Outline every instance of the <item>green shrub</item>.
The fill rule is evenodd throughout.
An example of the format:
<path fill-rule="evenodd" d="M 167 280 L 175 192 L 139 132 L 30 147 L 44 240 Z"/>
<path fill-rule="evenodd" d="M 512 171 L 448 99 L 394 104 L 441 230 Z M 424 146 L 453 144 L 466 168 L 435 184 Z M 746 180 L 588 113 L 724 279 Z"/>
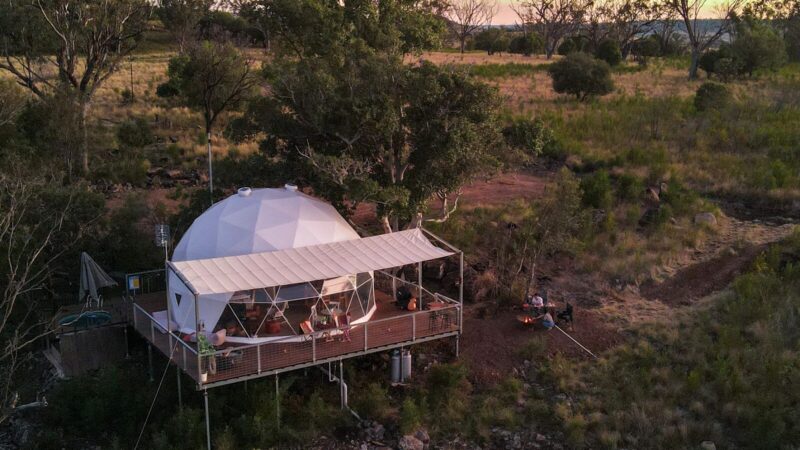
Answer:
<path fill-rule="evenodd" d="M 129 89 L 124 89 L 121 93 L 121 101 L 122 105 L 129 105 L 133 104 L 135 100 L 135 96 L 133 92 Z"/>
<path fill-rule="evenodd" d="M 403 401 L 400 411 L 400 428 L 403 433 L 412 433 L 418 429 L 424 421 L 423 413 L 413 399 L 409 397 Z"/>
<path fill-rule="evenodd" d="M 697 89 L 694 101 L 695 109 L 698 111 L 719 110 L 724 108 L 732 102 L 732 95 L 727 87 L 721 84 L 713 82 L 705 82 Z"/>
<path fill-rule="evenodd" d="M 577 52 L 568 55 L 564 58 L 554 63 L 549 67 L 548 71 L 553 83 L 553 87 L 556 92 L 574 95 L 577 99 L 582 101 L 592 96 L 601 96 L 612 92 L 614 88 L 610 67 L 605 61 L 600 61 L 585 53 Z"/>
<path fill-rule="evenodd" d="M 618 42 L 607 39 L 600 42 L 600 43 L 595 51 L 595 57 L 606 62 L 611 66 L 616 66 L 622 62 L 622 55 Z"/>
<path fill-rule="evenodd" d="M 488 28 L 476 35 L 474 41 L 474 45 L 476 49 L 487 51 L 489 55 L 496 53 L 501 53 L 508 50 L 510 41 L 507 32 L 500 28 Z"/>
<path fill-rule="evenodd" d="M 543 41 L 539 35 L 535 33 L 529 33 L 513 38 L 509 44 L 509 53 L 521 54 L 528 56 L 540 53 L 543 51 L 544 45 Z"/>
<path fill-rule="evenodd" d="M 139 117 L 122 123 L 117 130 L 117 138 L 121 144 L 129 147 L 138 148 L 144 147 L 155 142 L 155 138 L 148 122 L 143 118 Z"/>
<path fill-rule="evenodd" d="M 513 149 L 520 151 L 529 158 L 534 158 L 539 156 L 547 146 L 551 145 L 554 139 L 552 131 L 546 127 L 543 121 L 539 119 L 517 119 L 503 129 L 503 135 L 507 144 Z"/>
<path fill-rule="evenodd" d="M 629 174 L 623 174 L 618 177 L 616 193 L 618 198 L 625 201 L 636 201 L 641 197 L 644 191 L 644 183 L 636 176 Z"/>
<path fill-rule="evenodd" d="M 727 82 L 737 77 L 742 72 L 742 67 L 738 59 L 734 58 L 729 58 L 721 58 L 715 61 L 714 66 L 714 74 L 718 76 L 723 82 Z"/>
<path fill-rule="evenodd" d="M 580 186 L 583 193 L 582 200 L 584 205 L 599 209 L 607 209 L 611 207 L 613 200 L 613 193 L 610 178 L 608 172 L 604 170 L 600 170 L 591 175 L 584 177 L 581 181 Z"/>
<path fill-rule="evenodd" d="M 368 384 L 355 398 L 353 404 L 354 409 L 363 417 L 369 418 L 380 421 L 386 420 L 391 410 L 390 402 L 385 388 L 380 383 L 374 382 Z"/>
<path fill-rule="evenodd" d="M 589 45 L 588 40 L 581 36 L 572 36 L 563 40 L 563 42 L 558 46 L 557 51 L 558 54 L 564 56 L 577 52 L 583 52 L 588 50 Z"/>

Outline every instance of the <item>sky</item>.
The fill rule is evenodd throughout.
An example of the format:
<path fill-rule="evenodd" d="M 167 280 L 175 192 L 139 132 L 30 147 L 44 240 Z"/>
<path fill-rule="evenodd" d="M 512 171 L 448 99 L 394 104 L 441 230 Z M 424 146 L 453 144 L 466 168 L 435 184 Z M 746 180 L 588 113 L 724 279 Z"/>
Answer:
<path fill-rule="evenodd" d="M 515 12 L 511 9 L 510 5 L 512 0 L 498 0 L 498 12 L 492 20 L 492 25 L 513 25 L 517 23 L 518 18 Z M 701 14 L 701 18 L 717 18 L 713 6 L 714 5 L 719 4 L 719 0 L 709 0 L 703 9 Z"/>

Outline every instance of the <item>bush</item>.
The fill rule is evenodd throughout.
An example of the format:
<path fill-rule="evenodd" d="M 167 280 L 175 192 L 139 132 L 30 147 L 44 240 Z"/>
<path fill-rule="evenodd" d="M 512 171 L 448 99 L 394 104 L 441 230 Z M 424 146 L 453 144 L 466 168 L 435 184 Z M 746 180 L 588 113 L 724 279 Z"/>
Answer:
<path fill-rule="evenodd" d="M 718 110 L 723 108 L 730 104 L 732 99 L 731 93 L 727 87 L 719 83 L 713 82 L 705 82 L 697 89 L 695 97 L 694 104 L 697 111 Z"/>
<path fill-rule="evenodd" d="M 605 61 L 600 61 L 585 53 L 577 52 L 569 55 L 551 65 L 548 70 L 553 82 L 553 87 L 556 92 L 574 95 L 578 100 L 582 101 L 592 96 L 605 95 L 612 92 L 614 88 L 610 67 Z"/>
<path fill-rule="evenodd" d="M 784 64 L 787 56 L 784 41 L 774 29 L 768 25 L 751 20 L 744 20 L 738 24 L 735 39 L 731 45 L 731 50 L 734 56 L 739 74 L 745 74 L 752 76 L 757 69 L 774 70 Z"/>
<path fill-rule="evenodd" d="M 503 135 L 507 144 L 513 149 L 520 151 L 528 158 L 535 158 L 542 154 L 545 148 L 552 143 L 554 139 L 552 131 L 539 119 L 518 119 L 503 129 Z"/>
<path fill-rule="evenodd" d="M 128 147 L 139 148 L 149 145 L 155 142 L 155 140 L 148 122 L 142 117 L 126 121 L 119 126 L 117 132 L 117 136 L 120 143 Z"/>
<path fill-rule="evenodd" d="M 479 33 L 475 36 L 474 45 L 476 49 L 485 50 L 490 55 L 497 53 L 501 53 L 508 50 L 509 44 L 509 39 L 508 34 L 505 30 L 498 28 L 489 28 Z"/>
<path fill-rule="evenodd" d="M 714 72 L 722 82 L 727 82 L 735 78 L 741 74 L 742 70 L 742 66 L 737 58 L 719 58 L 714 64 Z"/>
<path fill-rule="evenodd" d="M 558 54 L 564 56 L 577 52 L 586 52 L 589 46 L 588 41 L 584 38 L 580 36 L 567 37 L 558 47 L 557 50 Z"/>
<path fill-rule="evenodd" d="M 509 53 L 521 54 L 528 56 L 540 53 L 543 51 L 544 45 L 543 41 L 539 35 L 531 32 L 530 34 L 518 36 L 512 39 L 509 44 Z"/>
<path fill-rule="evenodd" d="M 622 174 L 617 180 L 617 187 L 616 194 L 619 199 L 629 201 L 635 201 L 639 199 L 644 191 L 644 184 L 640 179 L 633 175 L 627 174 Z"/>
<path fill-rule="evenodd" d="M 660 43 L 658 37 L 654 35 L 651 35 L 646 38 L 640 39 L 634 42 L 631 49 L 631 52 L 637 62 L 643 65 L 646 65 L 649 59 L 660 55 Z"/>
<path fill-rule="evenodd" d="M 584 205 L 599 209 L 607 209 L 611 207 L 613 201 L 611 181 L 608 172 L 604 170 L 601 170 L 581 180 L 580 187 L 583 192 L 582 201 Z"/>
<path fill-rule="evenodd" d="M 622 55 L 618 42 L 611 40 L 603 40 L 598 46 L 595 52 L 595 57 L 606 62 L 611 66 L 619 65 L 622 61 Z"/>

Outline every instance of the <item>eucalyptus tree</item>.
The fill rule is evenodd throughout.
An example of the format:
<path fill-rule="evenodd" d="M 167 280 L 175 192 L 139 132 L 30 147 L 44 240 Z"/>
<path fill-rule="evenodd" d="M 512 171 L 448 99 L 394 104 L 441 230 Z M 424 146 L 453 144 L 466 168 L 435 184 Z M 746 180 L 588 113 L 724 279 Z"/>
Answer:
<path fill-rule="evenodd" d="M 286 176 L 309 187 L 345 211 L 362 202 L 375 203 L 379 220 L 386 232 L 419 224 L 426 220 L 444 220 L 455 209 L 462 184 L 496 167 L 502 141 L 497 120 L 499 100 L 495 90 L 453 67 L 441 68 L 426 62 L 407 65 L 402 58 L 405 52 L 433 43 L 442 26 L 424 1 L 356 1 L 339 4 L 317 0 L 303 0 L 272 9 L 285 56 L 279 56 L 265 68 L 270 94 L 253 103 L 238 127 L 243 134 L 266 136 L 261 145 L 272 164 L 279 165 Z M 426 218 L 430 199 L 438 196 L 446 205 L 439 215 Z M 300 14 L 308 25 L 299 28 L 286 25 L 299 23 Z"/>
<path fill-rule="evenodd" d="M 493 18 L 498 12 L 497 2 L 490 0 L 450 0 L 447 12 L 447 17 L 451 22 L 454 33 L 459 42 L 460 48 L 460 52 L 464 54 L 467 39 L 486 26 L 490 25 Z"/>
<path fill-rule="evenodd" d="M 592 3 L 588 0 L 519 0 L 511 6 L 517 15 L 522 26 L 526 28 L 535 30 L 544 40 L 545 55 L 549 60 L 554 55 L 563 39 L 575 34 L 579 31 L 584 20 L 587 8 Z"/>
<path fill-rule="evenodd" d="M 192 41 L 195 35 L 198 23 L 210 12 L 215 0 L 162 0 L 156 13 L 168 32 L 173 36 L 179 47 L 181 54 L 185 49 L 186 45 Z"/>
<path fill-rule="evenodd" d="M 200 111 L 203 116 L 208 155 L 209 177 L 209 191 L 213 197 L 213 168 L 212 133 L 219 117 L 223 113 L 240 107 L 254 94 L 258 81 L 253 73 L 253 62 L 229 42 L 211 41 L 201 41 L 188 47 L 187 52 L 172 59 L 168 71 L 169 79 L 167 83 L 159 87 L 159 93 L 163 96 L 179 96 L 187 105 Z"/>
<path fill-rule="evenodd" d="M 667 0 L 667 5 L 678 17 L 684 25 L 686 33 L 691 56 L 691 60 L 688 72 L 689 79 L 696 79 L 699 60 L 702 53 L 732 31 L 732 22 L 744 4 L 744 0 L 731 0 L 711 7 L 706 0 Z M 716 21 L 707 20 L 708 9 L 712 9 L 716 14 Z"/>
<path fill-rule="evenodd" d="M 80 165 L 84 174 L 89 171 L 89 147 L 87 125 L 87 114 L 94 96 L 103 83 L 119 69 L 121 63 L 137 46 L 146 28 L 151 9 L 149 2 L 145 0 L 7 0 L 0 3 L 0 69 L 11 75 L 17 83 L 44 99 L 55 94 L 62 95 L 73 104 L 77 112 L 75 125 L 79 131 Z"/>

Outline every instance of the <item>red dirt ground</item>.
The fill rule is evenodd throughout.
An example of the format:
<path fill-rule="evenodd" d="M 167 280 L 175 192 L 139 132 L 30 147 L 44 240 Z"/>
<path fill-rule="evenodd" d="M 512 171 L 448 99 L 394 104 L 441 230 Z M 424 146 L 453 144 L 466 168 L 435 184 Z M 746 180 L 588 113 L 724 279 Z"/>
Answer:
<path fill-rule="evenodd" d="M 643 297 L 653 300 L 659 300 L 671 306 L 689 305 L 691 301 L 708 295 L 725 288 L 738 276 L 745 271 L 755 258 L 766 248 L 766 244 L 749 246 L 735 254 L 725 253 L 709 260 L 691 265 L 678 271 L 674 276 L 659 284 L 647 283 L 640 288 L 640 292 Z"/>
<path fill-rule="evenodd" d="M 542 327 L 521 324 L 516 318 L 520 311 L 500 311 L 492 318 L 477 318 L 471 310 L 465 317 L 464 333 L 461 339 L 462 358 L 470 368 L 474 379 L 480 384 L 493 384 L 508 376 L 514 367 L 520 366 L 523 360 L 519 352 L 526 342 L 536 336 L 547 336 L 546 353 L 550 358 L 559 353 L 572 358 L 592 358 L 558 330 L 545 331 Z M 596 354 L 614 346 L 622 342 L 622 336 L 615 330 L 603 323 L 595 311 L 576 308 L 574 328 L 565 330 L 579 342 Z"/>
<path fill-rule="evenodd" d="M 547 172 L 521 171 L 503 173 L 489 180 L 476 181 L 464 187 L 459 202 L 459 208 L 473 208 L 485 205 L 496 205 L 519 199 L 530 200 L 541 196 L 548 181 Z M 375 223 L 375 206 L 371 204 L 360 204 L 352 218 L 355 223 L 364 226 Z M 432 214 L 440 207 L 440 201 L 431 202 Z"/>

